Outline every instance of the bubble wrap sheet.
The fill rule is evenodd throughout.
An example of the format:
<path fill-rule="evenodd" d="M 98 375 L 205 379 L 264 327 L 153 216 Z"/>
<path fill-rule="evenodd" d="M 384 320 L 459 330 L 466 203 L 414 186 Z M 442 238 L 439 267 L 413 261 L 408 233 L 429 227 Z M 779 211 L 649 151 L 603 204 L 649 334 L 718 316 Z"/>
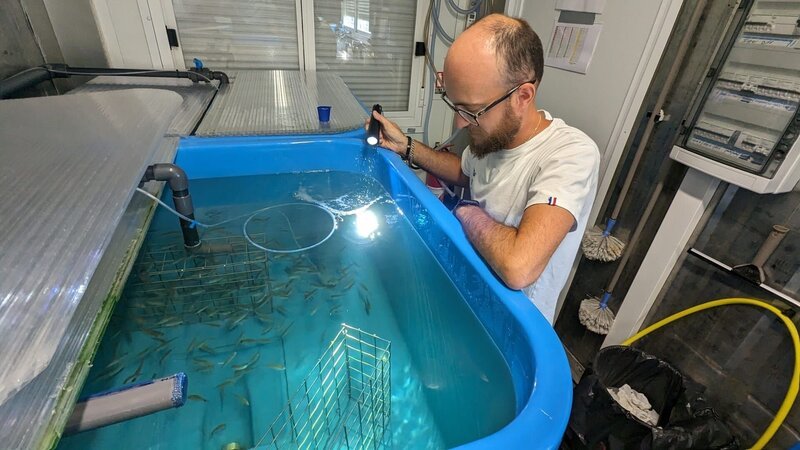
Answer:
<path fill-rule="evenodd" d="M 161 90 L 132 89 L 121 92 L 102 92 L 29 99 L 0 101 L 0 192 L 0 269 L 0 362 L 0 417 L 2 441 L 11 448 L 30 448 L 37 442 L 55 412 L 51 409 L 65 387 L 66 377 L 75 361 L 64 359 L 69 348 L 75 356 L 85 342 L 98 311 L 81 302 L 104 254 L 131 199 L 134 190 L 155 153 L 174 148 L 175 142 L 163 144 L 163 134 L 182 101 L 180 94 Z"/>
<path fill-rule="evenodd" d="M 337 133 L 363 127 L 368 114 L 338 75 L 282 70 L 264 71 L 227 71 L 232 83 L 221 88 L 196 132 L 197 136 L 242 136 L 286 134 L 318 134 Z M 316 106 L 332 106 L 330 122 L 326 124 L 319 123 Z"/>

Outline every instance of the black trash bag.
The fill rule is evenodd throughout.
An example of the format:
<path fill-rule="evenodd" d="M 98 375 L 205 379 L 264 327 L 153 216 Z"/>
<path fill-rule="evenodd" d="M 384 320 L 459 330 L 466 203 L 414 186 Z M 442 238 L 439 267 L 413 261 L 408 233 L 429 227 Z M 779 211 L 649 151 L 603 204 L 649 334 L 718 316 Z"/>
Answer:
<path fill-rule="evenodd" d="M 717 449 L 732 450 L 740 447 L 725 424 L 721 422 L 702 396 L 699 385 L 687 383 L 679 372 L 668 363 L 634 348 L 619 346 L 603 348 L 596 357 L 593 371 L 587 371 L 574 391 L 570 428 L 589 449 L 600 448 L 634 450 L 677 449 Z M 659 418 L 655 427 L 646 424 L 621 407 L 609 394 L 607 388 L 619 388 L 625 384 L 645 395 Z"/>

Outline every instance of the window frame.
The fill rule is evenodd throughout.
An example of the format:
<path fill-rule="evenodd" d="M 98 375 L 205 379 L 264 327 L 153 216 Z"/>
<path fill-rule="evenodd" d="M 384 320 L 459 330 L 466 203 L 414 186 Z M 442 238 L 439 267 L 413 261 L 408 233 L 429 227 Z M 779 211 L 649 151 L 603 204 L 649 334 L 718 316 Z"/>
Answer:
<path fill-rule="evenodd" d="M 182 70 L 186 69 L 182 47 L 170 48 L 163 30 L 165 25 L 177 29 L 172 0 L 138 0 L 147 2 L 150 14 L 143 13 L 140 18 L 147 37 L 147 44 L 155 65 L 160 55 L 161 68 Z M 404 129 L 420 129 L 423 125 L 426 98 L 424 88 L 425 56 L 414 56 L 413 52 L 415 47 L 412 42 L 411 49 L 411 73 L 408 91 L 408 108 L 403 111 L 386 112 L 386 115 Z M 299 70 L 316 71 L 316 49 L 314 19 L 314 0 L 295 0 L 298 42 Z M 430 0 L 416 0 L 414 42 L 424 41 L 423 31 Z M 106 2 L 111 0 L 93 0 L 97 2 Z M 368 109 L 372 105 L 363 105 Z M 155 16 L 159 20 L 152 20 Z M 178 35 L 180 40 L 180 29 Z"/>

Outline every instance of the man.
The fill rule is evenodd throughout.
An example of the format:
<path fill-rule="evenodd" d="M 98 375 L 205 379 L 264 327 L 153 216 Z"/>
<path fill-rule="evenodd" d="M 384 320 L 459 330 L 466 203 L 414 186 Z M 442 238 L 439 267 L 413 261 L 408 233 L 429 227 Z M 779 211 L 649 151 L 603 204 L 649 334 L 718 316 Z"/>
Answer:
<path fill-rule="evenodd" d="M 407 138 L 398 126 L 376 112 L 373 116 L 383 124 L 380 145 L 397 153 L 448 183 L 469 187 L 477 205 L 460 203 L 454 211 L 471 243 L 508 287 L 523 290 L 548 320 L 553 323 L 557 299 L 564 286 L 579 246 L 596 191 L 599 154 L 596 144 L 582 132 L 537 109 L 535 99 L 542 79 L 543 55 L 541 40 L 525 21 L 494 14 L 477 22 L 458 37 L 449 50 L 444 65 L 445 103 L 456 112 L 457 128 L 467 127 L 471 143 L 461 157 L 445 152 L 438 152 L 423 144 Z"/>

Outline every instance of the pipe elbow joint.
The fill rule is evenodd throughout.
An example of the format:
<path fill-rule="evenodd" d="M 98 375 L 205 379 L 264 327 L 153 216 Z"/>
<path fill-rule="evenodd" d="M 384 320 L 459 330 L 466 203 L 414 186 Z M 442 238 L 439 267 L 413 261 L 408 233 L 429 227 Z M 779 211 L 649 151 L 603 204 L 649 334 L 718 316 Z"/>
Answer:
<path fill-rule="evenodd" d="M 159 163 L 151 166 L 152 168 L 153 179 L 159 181 L 168 181 L 171 190 L 176 193 L 188 190 L 189 184 L 188 178 L 184 170 L 175 164 L 167 163 Z"/>
<path fill-rule="evenodd" d="M 224 72 L 220 71 L 216 71 L 212 72 L 212 79 L 216 79 L 219 80 L 221 85 L 225 85 L 229 83 L 229 79 L 228 75 Z"/>

